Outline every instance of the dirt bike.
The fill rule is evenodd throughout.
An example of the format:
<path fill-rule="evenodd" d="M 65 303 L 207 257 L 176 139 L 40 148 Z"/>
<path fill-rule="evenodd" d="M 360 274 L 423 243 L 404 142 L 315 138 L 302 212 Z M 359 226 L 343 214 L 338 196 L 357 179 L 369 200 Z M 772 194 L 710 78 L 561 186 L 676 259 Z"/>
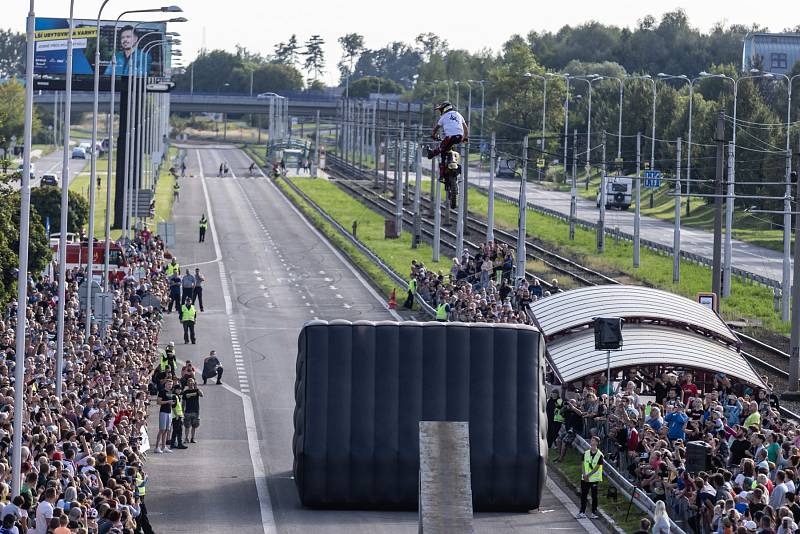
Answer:
<path fill-rule="evenodd" d="M 444 184 L 447 197 L 449 201 L 451 209 L 456 209 L 458 204 L 458 178 L 461 174 L 462 168 L 460 162 L 460 155 L 456 149 L 456 145 L 446 152 L 440 155 L 441 160 L 439 182 Z"/>

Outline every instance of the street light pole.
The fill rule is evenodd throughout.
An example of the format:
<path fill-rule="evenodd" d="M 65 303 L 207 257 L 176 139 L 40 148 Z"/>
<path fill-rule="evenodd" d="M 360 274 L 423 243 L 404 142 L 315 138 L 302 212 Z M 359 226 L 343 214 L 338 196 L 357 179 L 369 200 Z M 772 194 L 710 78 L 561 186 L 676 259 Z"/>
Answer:
<path fill-rule="evenodd" d="M 90 152 L 91 156 L 90 165 L 89 198 L 89 221 L 87 255 L 86 304 L 86 325 L 85 338 L 87 342 L 92 333 L 92 293 L 94 249 L 94 221 L 97 162 L 97 137 L 99 106 L 100 53 L 100 27 L 102 12 L 109 0 L 104 0 L 101 5 L 96 20 L 93 102 L 92 131 Z"/>
<path fill-rule="evenodd" d="M 30 214 L 30 179 L 33 114 L 33 80 L 34 58 L 35 20 L 34 0 L 30 0 L 28 16 L 26 22 L 26 56 L 23 149 L 23 165 L 20 190 L 21 200 L 20 210 L 19 259 L 17 278 L 17 311 L 15 333 L 14 398 L 12 448 L 12 496 L 20 495 L 21 483 L 23 418 L 25 381 L 26 335 L 29 230 Z"/>
<path fill-rule="evenodd" d="M 72 57 L 73 51 L 74 13 L 74 0 L 71 0 L 70 5 L 69 28 L 67 46 L 66 73 L 65 85 L 63 151 L 62 162 L 59 246 L 58 250 L 59 256 L 58 264 L 59 268 L 57 314 L 56 359 L 56 395 L 58 399 L 62 399 L 63 387 L 64 323 L 66 289 L 66 234 L 68 230 L 68 214 L 70 159 L 69 147 L 70 141 L 71 106 L 73 62 Z"/>

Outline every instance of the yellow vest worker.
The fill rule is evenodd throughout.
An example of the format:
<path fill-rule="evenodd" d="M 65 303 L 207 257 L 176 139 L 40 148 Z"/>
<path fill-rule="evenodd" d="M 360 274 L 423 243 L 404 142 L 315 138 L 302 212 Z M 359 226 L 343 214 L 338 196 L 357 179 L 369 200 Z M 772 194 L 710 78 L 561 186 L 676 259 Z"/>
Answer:
<path fill-rule="evenodd" d="M 587 497 L 591 491 L 592 507 L 591 519 L 597 518 L 598 504 L 597 489 L 598 485 L 603 479 L 602 471 L 603 467 L 603 453 L 598 449 L 599 442 L 599 438 L 594 435 L 591 439 L 591 447 L 584 452 L 582 465 L 581 488 L 581 504 L 578 518 L 586 518 Z"/>
<path fill-rule="evenodd" d="M 167 265 L 165 272 L 167 277 L 169 277 L 176 273 L 180 275 L 180 267 L 176 260 L 173 264 L 171 261 L 171 263 Z"/>
<path fill-rule="evenodd" d="M 184 343 L 188 344 L 190 340 L 192 344 L 196 344 L 195 329 L 195 325 L 197 313 L 195 308 L 191 303 L 191 299 L 186 299 L 186 302 L 181 307 L 179 318 L 184 330 Z"/>
<path fill-rule="evenodd" d="M 563 399 L 559 398 L 556 402 L 555 406 L 554 415 L 554 421 L 557 422 L 563 423 L 564 419 L 562 411 L 563 405 Z"/>
<path fill-rule="evenodd" d="M 442 303 L 438 305 L 436 311 L 436 320 L 439 321 L 446 322 L 448 313 L 447 308 L 447 304 Z"/>
<path fill-rule="evenodd" d="M 188 321 L 196 321 L 196 310 L 194 306 L 190 304 L 188 306 L 184 304 L 181 308 L 181 322 Z"/>

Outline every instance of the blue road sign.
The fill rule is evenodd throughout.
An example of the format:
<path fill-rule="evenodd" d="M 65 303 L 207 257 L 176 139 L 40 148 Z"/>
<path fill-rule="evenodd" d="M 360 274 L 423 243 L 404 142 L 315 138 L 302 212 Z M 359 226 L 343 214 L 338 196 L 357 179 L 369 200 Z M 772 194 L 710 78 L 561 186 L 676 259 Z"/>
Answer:
<path fill-rule="evenodd" d="M 649 188 L 656 188 L 660 187 L 662 178 L 663 176 L 661 171 L 655 170 L 646 170 L 643 172 L 644 182 L 644 187 Z"/>

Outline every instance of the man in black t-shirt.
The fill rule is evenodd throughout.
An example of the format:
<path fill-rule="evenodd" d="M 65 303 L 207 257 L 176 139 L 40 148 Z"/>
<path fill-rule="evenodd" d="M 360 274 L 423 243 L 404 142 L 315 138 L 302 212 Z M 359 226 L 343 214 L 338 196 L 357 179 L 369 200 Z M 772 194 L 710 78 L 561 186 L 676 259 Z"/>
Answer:
<path fill-rule="evenodd" d="M 170 378 L 164 381 L 162 388 L 158 393 L 157 403 L 160 407 L 159 412 L 159 431 L 157 435 L 154 452 L 158 454 L 164 452 L 169 453 L 173 452 L 166 446 L 167 440 L 170 436 L 171 426 L 171 412 L 175 402 L 174 395 L 172 391 L 173 382 Z"/>
<path fill-rule="evenodd" d="M 198 388 L 194 378 L 189 378 L 185 389 L 182 396 L 183 400 L 184 410 L 185 443 L 196 443 L 195 438 L 195 433 L 200 424 L 199 413 L 199 399 L 204 395 Z"/>
<path fill-rule="evenodd" d="M 747 451 L 750 451 L 751 444 L 747 438 L 747 434 L 745 428 L 739 427 L 736 438 L 730 447 L 730 456 L 727 463 L 730 465 L 738 466 L 743 458 L 750 456 Z"/>

